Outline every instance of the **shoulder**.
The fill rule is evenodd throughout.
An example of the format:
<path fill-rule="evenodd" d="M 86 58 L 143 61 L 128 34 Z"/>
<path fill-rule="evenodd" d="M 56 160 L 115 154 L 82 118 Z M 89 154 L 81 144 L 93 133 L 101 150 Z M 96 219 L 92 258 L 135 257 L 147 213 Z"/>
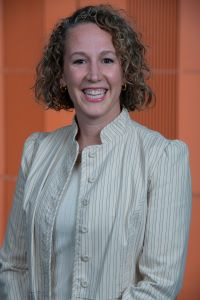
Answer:
<path fill-rule="evenodd" d="M 25 147 L 25 148 L 40 144 L 44 142 L 51 141 L 53 142 L 57 140 L 61 139 L 65 136 L 67 137 L 71 131 L 72 125 L 67 125 L 69 126 L 62 127 L 50 132 L 35 132 L 29 135 L 25 141 L 24 145 Z"/>
<path fill-rule="evenodd" d="M 128 125 L 129 129 L 129 135 L 134 135 L 137 141 L 144 145 L 145 147 L 150 148 L 153 146 L 157 146 L 158 147 L 166 144 L 168 141 L 162 134 L 157 131 L 151 129 L 146 127 L 135 121 L 130 118 L 129 119 Z"/>
<path fill-rule="evenodd" d="M 143 151 L 151 167 L 153 170 L 159 160 L 165 157 L 174 162 L 178 160 L 182 157 L 186 157 L 188 160 L 188 148 L 187 144 L 182 141 L 177 139 L 173 140 L 169 139 L 165 137 L 160 133 L 156 131 L 150 129 L 130 119 L 128 125 L 129 123 L 129 136 L 134 136 L 134 140 L 136 145 L 140 148 L 140 151 Z"/>
<path fill-rule="evenodd" d="M 55 130 L 51 132 L 35 132 L 31 134 L 26 138 L 23 149 L 22 160 L 22 165 L 25 169 L 29 168 L 32 163 L 37 152 L 39 147 L 42 145 L 42 149 L 48 148 L 50 152 L 51 151 L 51 147 L 58 147 L 63 140 L 68 137 L 71 131 L 72 124 Z"/>

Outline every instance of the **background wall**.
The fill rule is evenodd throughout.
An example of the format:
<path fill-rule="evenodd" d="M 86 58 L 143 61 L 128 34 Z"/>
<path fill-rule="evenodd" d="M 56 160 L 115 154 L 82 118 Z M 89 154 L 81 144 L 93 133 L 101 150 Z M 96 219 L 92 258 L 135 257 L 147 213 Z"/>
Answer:
<path fill-rule="evenodd" d="M 189 145 L 191 158 L 191 168 L 193 183 L 193 208 L 188 255 L 183 288 L 177 300 L 200 300 L 200 287 L 199 283 L 200 275 L 200 237 L 199 233 L 200 227 L 200 188 L 199 179 L 200 160 L 199 156 L 200 148 L 199 120 L 200 102 L 200 42 L 199 38 L 200 18 L 200 0 L 113 0 L 107 2 L 119 8 L 123 8 L 136 23 L 136 28 L 143 34 L 143 38 L 149 49 L 147 57 L 152 69 L 152 78 L 150 82 L 157 97 L 157 102 L 155 107 L 147 111 L 138 113 L 130 113 L 133 118 L 150 127 L 159 131 L 169 138 L 181 138 Z M 35 66 L 41 54 L 42 48 L 54 23 L 60 18 L 67 15 L 80 6 L 105 2 L 106 1 L 66 0 L 36 0 L 32 1 L 20 0 L 0 0 L 0 243 L 2 243 L 9 213 L 12 202 L 12 197 L 15 186 L 23 144 L 26 137 L 33 131 L 47 131 L 70 123 L 73 114 L 68 112 L 60 112 L 46 111 L 34 102 L 31 87 L 34 82 L 34 72 Z"/>

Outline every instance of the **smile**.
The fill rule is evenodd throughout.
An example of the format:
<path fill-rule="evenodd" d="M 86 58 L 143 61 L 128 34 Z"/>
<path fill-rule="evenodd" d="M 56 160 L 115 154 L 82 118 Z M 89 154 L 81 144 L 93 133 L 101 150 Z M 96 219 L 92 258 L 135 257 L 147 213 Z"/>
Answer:
<path fill-rule="evenodd" d="M 90 89 L 84 89 L 83 92 L 86 96 L 86 98 L 89 102 L 90 100 L 92 101 L 96 101 L 94 100 L 98 101 L 103 100 L 104 97 L 107 91 L 107 89 L 103 88 L 98 88 L 94 89 L 88 88 Z"/>

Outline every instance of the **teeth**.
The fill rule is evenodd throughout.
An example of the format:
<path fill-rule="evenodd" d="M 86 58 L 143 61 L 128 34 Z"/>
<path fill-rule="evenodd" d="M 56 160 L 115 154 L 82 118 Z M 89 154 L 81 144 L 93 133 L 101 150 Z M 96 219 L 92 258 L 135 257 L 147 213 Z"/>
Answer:
<path fill-rule="evenodd" d="M 82 92 L 85 92 L 83 93 L 89 96 L 104 96 L 106 92 L 106 89 L 86 89 Z"/>

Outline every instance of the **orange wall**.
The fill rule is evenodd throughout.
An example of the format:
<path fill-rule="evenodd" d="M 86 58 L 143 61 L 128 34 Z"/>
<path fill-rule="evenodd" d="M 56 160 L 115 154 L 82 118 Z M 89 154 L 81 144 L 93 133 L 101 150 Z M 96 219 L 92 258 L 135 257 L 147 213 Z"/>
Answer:
<path fill-rule="evenodd" d="M 177 134 L 176 120 L 177 110 L 177 38 L 178 34 L 177 17 L 179 7 L 178 5 L 178 1 L 152 0 L 144 0 L 142 1 L 138 0 L 130 1 L 129 2 L 129 14 L 131 14 L 136 23 L 137 27 L 142 34 L 144 41 L 148 48 L 147 56 L 152 72 L 152 76 L 150 82 L 155 92 L 157 101 L 154 108 L 144 112 L 133 114 L 133 118 L 152 128 L 159 131 L 167 137 L 170 138 L 175 138 Z"/>
<path fill-rule="evenodd" d="M 2 237 L 4 233 L 4 228 L 3 224 L 5 224 L 5 219 L 4 214 L 5 216 L 4 204 L 4 200 L 3 202 L 4 196 L 4 168 L 4 98 L 3 77 L 3 4 L 1 0 L 0 2 L 0 200 L 1 198 L 0 202 L 0 219 L 2 220 L 0 224 L 0 237 Z"/>
<path fill-rule="evenodd" d="M 99 3 L 109 3 L 125 10 L 136 21 L 137 27 L 142 33 L 146 44 L 150 45 L 148 57 L 153 71 L 151 82 L 157 96 L 157 103 L 155 107 L 146 112 L 131 114 L 135 119 L 161 132 L 169 138 L 180 138 L 187 142 L 190 148 L 193 185 L 193 211 L 188 255 L 183 289 L 177 300 L 195 300 L 200 299 L 200 287 L 198 283 L 200 276 L 200 236 L 198 232 L 200 228 L 200 202 L 199 165 L 200 139 L 198 127 L 198 114 L 200 110 L 200 61 L 199 57 L 200 49 L 199 31 L 200 25 L 200 0 L 114 0 L 110 1 L 62 0 L 36 0 L 32 1 L 22 0 L 17 1 L 9 0 L 0 0 L 0 243 L 2 242 L 8 215 L 12 202 L 12 197 L 15 185 L 24 140 L 32 131 L 51 130 L 71 122 L 73 113 L 46 111 L 40 106 L 34 103 L 32 93 L 30 89 L 34 81 L 34 72 L 35 66 L 41 54 L 42 46 L 57 19 L 67 15 L 80 6 Z"/>
<path fill-rule="evenodd" d="M 180 5 L 179 30 L 179 70 L 178 93 L 178 138 L 182 139 L 188 143 L 190 151 L 190 155 L 193 189 L 193 206 L 189 245 L 184 285 L 179 299 L 184 300 L 196 300 L 200 299 L 200 233 L 199 235 L 200 227 L 200 154 L 200 123 L 199 121 L 200 103 L 200 35 L 199 31 L 200 25 L 200 0 L 181 0 Z"/>
<path fill-rule="evenodd" d="M 0 57 L 1 67 L 0 72 L 1 84 L 3 80 L 3 88 L 1 89 L 0 100 L 1 111 L 2 117 L 0 122 L 4 124 L 1 128 L 1 136 L 0 153 L 2 154 L 0 160 L 1 169 L 0 178 L 1 185 L 3 185 L 3 195 L 0 196 L 0 224 L 1 232 L 4 232 L 5 226 L 12 201 L 12 197 L 21 156 L 22 147 L 24 140 L 30 132 L 35 131 L 42 130 L 44 121 L 44 113 L 39 106 L 34 103 L 32 99 L 32 94 L 30 88 L 33 84 L 34 72 L 34 68 L 40 54 L 44 36 L 43 31 L 43 5 L 41 0 L 30 1 L 22 0 L 18 1 L 8 0 L 1 0 L 0 5 L 2 17 L 0 21 L 2 23 L 0 35 L 1 43 Z M 1 241 L 3 236 L 0 234 Z"/>

